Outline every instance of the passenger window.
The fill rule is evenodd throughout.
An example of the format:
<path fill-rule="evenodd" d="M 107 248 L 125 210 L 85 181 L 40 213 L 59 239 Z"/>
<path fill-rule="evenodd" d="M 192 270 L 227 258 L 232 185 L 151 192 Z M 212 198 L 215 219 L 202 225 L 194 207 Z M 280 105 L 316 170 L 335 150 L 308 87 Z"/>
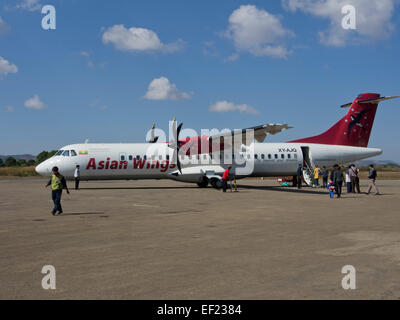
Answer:
<path fill-rule="evenodd" d="M 288 154 L 287 157 L 289 159 L 291 159 L 291 154 Z"/>
<path fill-rule="evenodd" d="M 261 158 L 264 159 L 265 159 L 265 155 L 263 154 L 261 154 Z"/>
<path fill-rule="evenodd" d="M 281 159 L 284 159 L 285 157 L 285 155 L 283 154 L 281 154 Z"/>
<path fill-rule="evenodd" d="M 170 156 L 168 155 L 166 155 L 166 160 L 169 160 L 170 158 Z"/>
<path fill-rule="evenodd" d="M 144 155 L 143 159 L 144 157 L 144 160 L 147 160 L 147 155 Z"/>
<path fill-rule="evenodd" d="M 131 155 L 129 155 L 129 159 L 130 161 L 133 160 L 133 156 Z"/>
<path fill-rule="evenodd" d="M 140 155 L 137 155 L 136 158 L 138 160 L 140 160 Z"/>
<path fill-rule="evenodd" d="M 268 159 L 272 159 L 272 155 L 270 154 L 268 154 Z"/>
<path fill-rule="evenodd" d="M 254 159 L 257 159 L 258 157 L 258 155 L 256 154 L 254 154 Z"/>
<path fill-rule="evenodd" d="M 64 156 L 68 157 L 69 155 L 69 150 L 65 150 L 67 151 L 64 151 L 63 156 Z"/>
<path fill-rule="evenodd" d="M 124 161 L 125 160 L 125 156 L 123 155 L 121 155 L 120 158 L 121 161 Z"/>
<path fill-rule="evenodd" d="M 278 159 L 278 154 L 274 154 L 275 159 Z"/>

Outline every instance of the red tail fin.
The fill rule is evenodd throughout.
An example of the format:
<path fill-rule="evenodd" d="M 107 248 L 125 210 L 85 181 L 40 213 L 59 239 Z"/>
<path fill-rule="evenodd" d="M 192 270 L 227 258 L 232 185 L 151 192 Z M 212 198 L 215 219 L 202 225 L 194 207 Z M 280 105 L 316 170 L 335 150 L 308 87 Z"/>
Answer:
<path fill-rule="evenodd" d="M 329 129 L 323 133 L 319 135 L 307 138 L 291 141 L 289 142 L 297 142 L 336 145 L 342 145 L 362 147 L 367 147 L 377 108 L 379 102 L 374 101 L 369 103 L 365 102 L 359 103 L 359 102 L 371 99 L 376 99 L 380 97 L 380 94 L 370 93 L 362 93 L 354 100 L 345 116 Z"/>

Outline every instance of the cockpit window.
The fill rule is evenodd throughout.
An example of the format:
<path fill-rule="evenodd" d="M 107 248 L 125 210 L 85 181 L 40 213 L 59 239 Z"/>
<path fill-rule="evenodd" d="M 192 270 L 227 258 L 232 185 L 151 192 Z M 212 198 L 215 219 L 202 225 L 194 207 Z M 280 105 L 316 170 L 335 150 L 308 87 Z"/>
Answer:
<path fill-rule="evenodd" d="M 61 155 L 64 151 L 65 150 L 60 150 L 54 155 L 57 156 Z"/>
<path fill-rule="evenodd" d="M 76 150 L 71 150 L 71 156 L 77 156 L 76 152 L 74 151 Z"/>
<path fill-rule="evenodd" d="M 67 150 L 63 152 L 63 156 L 64 156 L 68 157 L 69 155 L 69 150 Z"/>

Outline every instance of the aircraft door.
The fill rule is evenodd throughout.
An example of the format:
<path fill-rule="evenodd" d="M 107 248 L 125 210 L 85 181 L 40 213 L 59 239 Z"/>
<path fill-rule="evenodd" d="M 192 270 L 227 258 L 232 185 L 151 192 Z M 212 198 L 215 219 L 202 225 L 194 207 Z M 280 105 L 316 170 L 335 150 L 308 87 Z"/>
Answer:
<path fill-rule="evenodd" d="M 301 164 L 302 164 L 303 168 L 303 177 L 305 182 L 310 186 L 313 184 L 314 169 L 314 165 L 312 159 L 312 155 L 309 147 L 307 146 L 303 146 L 301 147 L 303 160 Z"/>

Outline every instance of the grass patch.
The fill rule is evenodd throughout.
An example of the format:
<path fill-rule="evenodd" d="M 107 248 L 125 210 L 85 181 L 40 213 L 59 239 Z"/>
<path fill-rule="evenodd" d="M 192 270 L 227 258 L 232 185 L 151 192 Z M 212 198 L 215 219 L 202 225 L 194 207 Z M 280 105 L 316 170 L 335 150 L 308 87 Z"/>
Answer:
<path fill-rule="evenodd" d="M 35 170 L 35 168 L 34 166 L 31 166 L 27 167 L 1 167 L 0 170 L 0 176 L 6 176 L 23 177 L 27 177 L 38 176 L 38 175 Z"/>

